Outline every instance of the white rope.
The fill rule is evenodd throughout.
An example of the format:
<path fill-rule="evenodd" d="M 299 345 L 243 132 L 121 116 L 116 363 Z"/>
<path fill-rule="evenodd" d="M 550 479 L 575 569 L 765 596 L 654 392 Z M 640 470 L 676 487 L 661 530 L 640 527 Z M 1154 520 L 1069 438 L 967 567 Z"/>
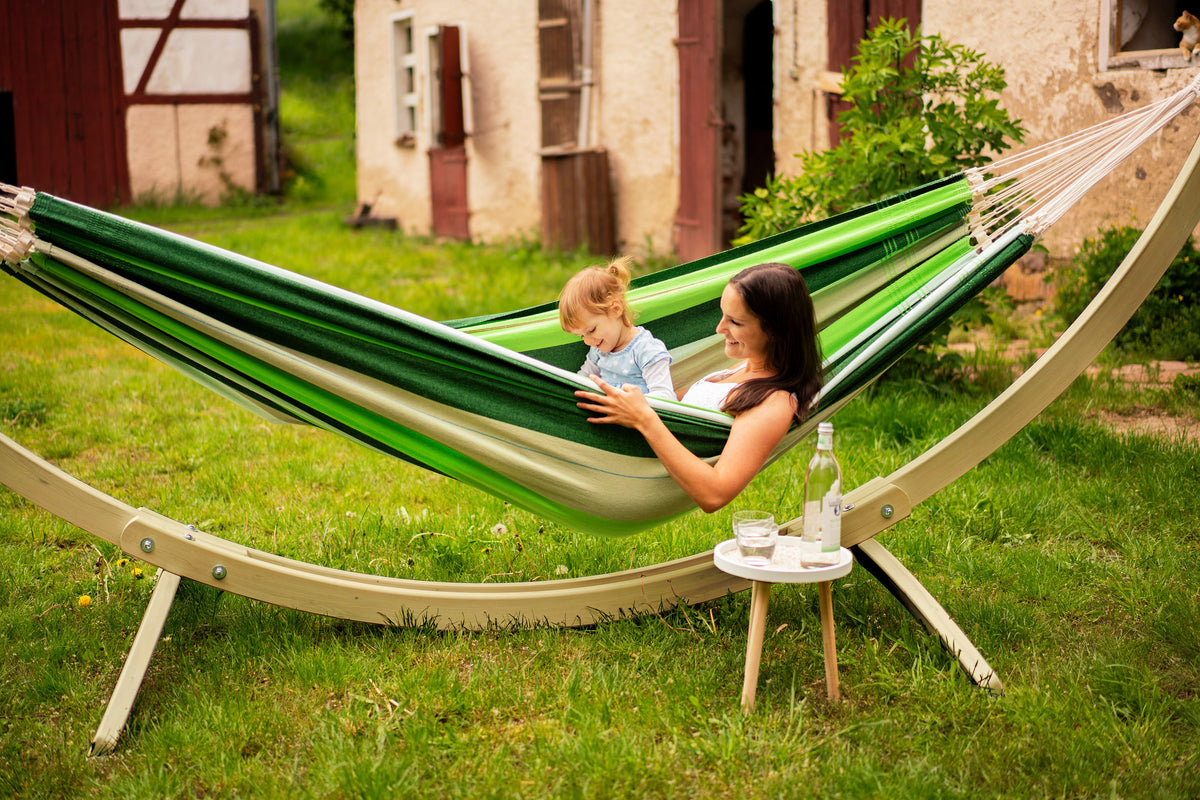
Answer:
<path fill-rule="evenodd" d="M 1034 147 L 967 172 L 975 197 L 972 225 L 978 246 L 1016 227 L 1036 236 L 1056 222 L 1087 192 L 1108 175 L 1131 154 L 1192 104 L 1200 94 L 1199 75 L 1186 87 L 1170 97 L 1045 144 Z"/>
<path fill-rule="evenodd" d="M 27 187 L 18 187 L 0 183 L 0 262 L 16 264 L 26 258 L 33 246 L 34 238 L 28 214 L 36 195 L 35 190 Z"/>

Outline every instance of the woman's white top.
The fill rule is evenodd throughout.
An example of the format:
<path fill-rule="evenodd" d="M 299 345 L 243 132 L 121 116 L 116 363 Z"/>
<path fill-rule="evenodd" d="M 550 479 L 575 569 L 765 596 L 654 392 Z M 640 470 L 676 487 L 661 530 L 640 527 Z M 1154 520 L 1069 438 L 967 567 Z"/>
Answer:
<path fill-rule="evenodd" d="M 711 373 L 692 384 L 681 399 L 682 403 L 715 410 L 720 410 L 730 392 L 742 383 L 732 382 L 725 383 L 719 382 L 744 368 L 744 364 L 736 367 Z"/>

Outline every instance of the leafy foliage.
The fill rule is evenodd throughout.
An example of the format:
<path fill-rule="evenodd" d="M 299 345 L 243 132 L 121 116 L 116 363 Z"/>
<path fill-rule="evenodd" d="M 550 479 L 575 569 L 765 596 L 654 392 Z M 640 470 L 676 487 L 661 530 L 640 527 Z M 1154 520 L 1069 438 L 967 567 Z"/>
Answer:
<path fill-rule="evenodd" d="M 884 20 L 861 42 L 852 67 L 843 73 L 843 99 L 851 106 L 839 115 L 843 139 L 830 150 L 799 153 L 800 174 L 772 176 L 766 185 L 741 198 L 744 222 L 738 244 L 752 241 L 871 202 L 968 168 L 982 166 L 1013 142 L 1021 142 L 1026 129 L 999 106 L 997 95 L 1007 86 L 1003 68 L 987 62 L 980 53 L 935 35 L 925 36 L 910 30 L 904 20 Z M 988 304 L 975 298 L 954 319 L 939 326 L 889 371 L 888 378 L 909 377 L 937 383 L 957 379 L 961 363 L 957 356 L 944 350 L 951 328 L 973 315 L 977 320 L 987 320 Z"/>
<path fill-rule="evenodd" d="M 1200 258 L 1190 236 L 1152 292 L 1114 339 L 1115 346 L 1130 355 L 1170 360 L 1200 360 Z M 1066 324 L 1073 322 L 1118 267 L 1141 233 L 1138 227 L 1122 225 L 1102 228 L 1096 237 L 1086 239 L 1070 262 L 1056 274 L 1055 314 Z"/>
<path fill-rule="evenodd" d="M 753 241 L 811 220 L 819 219 L 971 167 L 982 166 L 1013 142 L 1021 142 L 1026 129 L 999 106 L 997 95 L 1007 86 L 1003 68 L 986 61 L 981 53 L 936 36 L 911 32 L 903 20 L 884 20 L 861 42 L 852 67 L 843 72 L 843 100 L 851 106 L 839 115 L 843 140 L 832 150 L 801 152 L 799 174 L 774 176 L 766 185 L 743 197 L 743 241 Z"/>
<path fill-rule="evenodd" d="M 326 13 L 336 26 L 343 39 L 349 42 L 353 42 L 354 34 L 354 0 L 319 0 L 319 7 Z"/>

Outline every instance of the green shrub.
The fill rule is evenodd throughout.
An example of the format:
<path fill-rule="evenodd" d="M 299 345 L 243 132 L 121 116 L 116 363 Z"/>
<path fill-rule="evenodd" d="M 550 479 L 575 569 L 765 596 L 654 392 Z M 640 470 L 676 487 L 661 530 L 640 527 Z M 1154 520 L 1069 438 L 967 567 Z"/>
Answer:
<path fill-rule="evenodd" d="M 744 221 L 740 243 L 756 240 L 896 193 L 969 168 L 984 165 L 1013 142 L 1021 142 L 1026 129 L 999 107 L 998 94 L 1007 86 L 1003 67 L 986 62 L 982 54 L 936 36 L 911 32 L 903 20 L 884 20 L 861 41 L 852 67 L 843 72 L 843 100 L 851 105 L 838 116 L 843 140 L 831 150 L 802 152 L 797 175 L 772 177 L 766 185 L 741 198 Z"/>
<path fill-rule="evenodd" d="M 884 20 L 861 41 L 852 67 L 843 73 L 842 99 L 851 105 L 838 116 L 843 140 L 827 151 L 799 153 L 799 174 L 772 176 L 766 185 L 741 198 L 744 223 L 735 245 L 752 241 L 871 202 L 969 168 L 984 165 L 1013 142 L 1021 142 L 1026 129 L 999 107 L 997 96 L 1006 86 L 1003 67 L 988 63 L 979 53 L 936 36 L 911 32 L 904 20 Z M 962 324 L 963 314 L 987 318 L 988 304 L 977 298 L 959 312 L 957 322 L 942 323 L 888 371 L 889 378 L 915 378 L 924 382 L 943 383 L 961 378 L 961 359 L 945 350 L 952 324 Z"/>
<path fill-rule="evenodd" d="M 1200 260 L 1190 236 L 1154 289 L 1114 339 L 1115 347 L 1131 358 L 1151 358 L 1167 360 L 1200 360 Z M 1054 306 L 1056 316 L 1065 324 L 1072 323 L 1115 271 L 1141 234 L 1141 230 L 1131 225 L 1103 227 L 1095 237 L 1086 239 L 1070 262 L 1055 274 L 1056 292 Z"/>

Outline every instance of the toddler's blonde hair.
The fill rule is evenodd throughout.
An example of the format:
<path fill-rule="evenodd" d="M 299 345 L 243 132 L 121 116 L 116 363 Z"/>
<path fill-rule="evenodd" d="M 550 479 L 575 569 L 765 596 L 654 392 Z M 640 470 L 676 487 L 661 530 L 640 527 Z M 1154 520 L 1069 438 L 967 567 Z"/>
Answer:
<path fill-rule="evenodd" d="M 564 330 L 578 327 L 583 316 L 587 314 L 606 315 L 610 306 L 617 301 L 620 305 L 625 326 L 633 326 L 633 315 L 625 299 L 626 290 L 630 281 L 630 266 L 633 262 L 632 256 L 624 256 L 613 260 L 607 266 L 593 265 L 580 270 L 566 284 L 559 296 L 559 310 L 560 324 Z"/>

